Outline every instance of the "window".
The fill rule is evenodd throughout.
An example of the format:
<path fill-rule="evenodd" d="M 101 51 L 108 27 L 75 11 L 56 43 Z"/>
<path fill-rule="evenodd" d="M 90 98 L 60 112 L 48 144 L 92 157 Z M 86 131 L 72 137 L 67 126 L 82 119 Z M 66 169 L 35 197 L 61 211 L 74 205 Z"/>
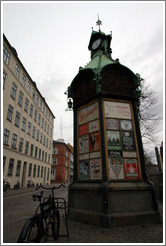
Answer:
<path fill-rule="evenodd" d="M 29 114 L 31 118 L 33 114 L 33 105 L 31 103 L 30 108 L 30 113 Z"/>
<path fill-rule="evenodd" d="M 5 87 L 6 77 L 7 76 L 5 72 L 3 72 L 3 89 Z"/>
<path fill-rule="evenodd" d="M 38 120 L 38 125 L 40 125 L 41 115 L 39 113 Z"/>
<path fill-rule="evenodd" d="M 39 103 L 39 95 L 36 96 L 36 102 L 38 106 Z"/>
<path fill-rule="evenodd" d="M 37 120 L 37 110 L 35 108 L 34 119 L 36 122 Z"/>
<path fill-rule="evenodd" d="M 53 154 L 58 154 L 58 147 L 53 147 Z"/>
<path fill-rule="evenodd" d="M 19 159 L 17 162 L 16 172 L 16 176 L 20 176 L 21 162 Z"/>
<path fill-rule="evenodd" d="M 22 130 L 25 131 L 26 127 L 26 118 L 23 117 L 22 122 Z"/>
<path fill-rule="evenodd" d="M 36 165 L 34 165 L 33 173 L 33 177 L 37 176 L 36 175 Z"/>
<path fill-rule="evenodd" d="M 40 109 L 42 109 L 42 101 L 40 101 Z"/>
<path fill-rule="evenodd" d="M 38 148 L 36 145 L 35 150 L 35 158 L 37 158 Z"/>
<path fill-rule="evenodd" d="M 43 144 L 45 147 L 45 135 L 43 138 Z"/>
<path fill-rule="evenodd" d="M 3 46 L 3 60 L 8 66 L 9 64 L 10 58 L 10 54 L 6 48 L 7 47 Z"/>
<path fill-rule="evenodd" d="M 50 169 L 48 167 L 47 176 L 47 181 L 49 181 L 49 175 Z"/>
<path fill-rule="evenodd" d="M 45 114 L 45 105 L 43 105 L 43 114 Z"/>
<path fill-rule="evenodd" d="M 28 112 L 28 109 L 29 101 L 26 97 L 25 102 L 24 110 L 27 112 Z"/>
<path fill-rule="evenodd" d="M 47 126 L 47 122 L 45 122 L 45 126 L 44 130 L 46 131 Z"/>
<path fill-rule="evenodd" d="M 25 150 L 25 154 L 28 154 L 29 147 L 29 143 L 30 142 L 26 141 Z"/>
<path fill-rule="evenodd" d="M 25 75 L 23 74 L 22 73 L 22 78 L 21 83 L 23 86 L 24 87 L 25 87 L 26 79 Z"/>
<path fill-rule="evenodd" d="M 23 145 L 24 139 L 22 138 L 20 138 L 19 146 L 19 150 L 21 153 L 23 149 Z"/>
<path fill-rule="evenodd" d="M 8 172 L 8 176 L 12 176 L 13 172 L 14 163 L 14 159 L 10 159 L 9 161 Z"/>
<path fill-rule="evenodd" d="M 31 86 L 30 82 L 28 82 L 27 87 L 28 94 L 30 94 L 31 90 Z"/>
<path fill-rule="evenodd" d="M 32 97 L 34 101 L 35 99 L 35 91 L 36 90 L 32 89 Z"/>
<path fill-rule="evenodd" d="M 30 163 L 29 165 L 28 176 L 31 177 L 32 169 L 32 164 Z"/>
<path fill-rule="evenodd" d="M 44 151 L 42 151 L 42 159 L 44 162 Z"/>
<path fill-rule="evenodd" d="M 45 152 L 45 162 L 47 162 L 47 152 Z"/>
<path fill-rule="evenodd" d="M 17 86 L 13 83 L 12 85 L 11 92 L 11 96 L 14 100 L 16 96 L 16 94 Z"/>
<path fill-rule="evenodd" d="M 39 141 L 39 130 L 37 130 L 36 140 Z"/>
<path fill-rule="evenodd" d="M 3 142 L 3 144 L 8 145 L 9 136 L 9 132 L 6 128 L 4 131 Z"/>
<path fill-rule="evenodd" d="M 50 126 L 50 137 L 52 137 L 52 128 Z"/>
<path fill-rule="evenodd" d="M 49 149 L 51 149 L 51 139 L 49 142 Z"/>
<path fill-rule="evenodd" d="M 13 133 L 11 145 L 11 148 L 16 148 L 17 140 L 17 135 Z"/>
<path fill-rule="evenodd" d="M 40 139 L 40 143 L 42 143 L 43 135 L 43 133 L 41 133 Z"/>
<path fill-rule="evenodd" d="M 19 77 L 20 69 L 18 65 L 16 63 L 15 71 L 15 75 L 18 80 Z"/>
<path fill-rule="evenodd" d="M 37 177 L 39 177 L 40 173 L 40 166 L 38 166 Z"/>
<path fill-rule="evenodd" d="M 30 136 L 31 132 L 31 124 L 32 123 L 28 122 L 28 127 L 27 134 L 29 134 Z"/>
<path fill-rule="evenodd" d="M 48 137 L 46 140 L 46 147 L 48 147 Z"/>
<path fill-rule="evenodd" d="M 49 134 L 49 125 L 48 123 L 47 130 L 47 134 Z"/>
<path fill-rule="evenodd" d="M 17 110 L 15 118 L 15 125 L 19 127 L 20 118 L 20 114 Z"/>
<path fill-rule="evenodd" d="M 56 158 L 52 158 L 52 163 L 53 165 L 57 165 L 58 161 L 58 159 Z"/>
<path fill-rule="evenodd" d="M 42 124 L 41 126 L 43 129 L 44 125 L 44 118 L 42 116 Z"/>
<path fill-rule="evenodd" d="M 56 169 L 51 169 L 51 180 L 55 180 L 56 174 Z"/>
<path fill-rule="evenodd" d="M 18 103 L 22 108 L 23 98 L 23 94 L 20 90 L 18 99 Z"/>
<path fill-rule="evenodd" d="M 32 136 L 34 139 L 35 137 L 35 133 L 36 129 L 33 125 Z"/>
<path fill-rule="evenodd" d="M 6 158 L 7 157 L 3 156 L 3 173 L 5 169 Z"/>
<path fill-rule="evenodd" d="M 41 168 L 41 177 L 43 177 L 43 165 Z"/>
<path fill-rule="evenodd" d="M 48 156 L 48 161 L 50 164 L 50 153 Z"/>
<path fill-rule="evenodd" d="M 41 159 L 41 149 L 39 149 L 39 159 Z"/>
<path fill-rule="evenodd" d="M 31 144 L 30 155 L 31 156 L 33 157 L 33 154 L 34 146 L 35 145 Z"/>

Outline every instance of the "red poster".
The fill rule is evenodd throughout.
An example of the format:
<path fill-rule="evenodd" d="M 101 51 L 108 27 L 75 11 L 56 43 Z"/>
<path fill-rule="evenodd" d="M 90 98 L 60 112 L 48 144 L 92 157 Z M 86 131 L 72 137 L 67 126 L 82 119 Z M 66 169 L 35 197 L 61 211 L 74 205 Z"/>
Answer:
<path fill-rule="evenodd" d="M 79 136 L 85 135 L 88 134 L 88 123 L 85 124 L 80 126 L 79 127 Z"/>
<path fill-rule="evenodd" d="M 89 136 L 89 146 L 90 152 L 96 151 L 100 150 L 100 136 L 99 132 L 93 132 L 95 133 L 91 133 Z"/>
<path fill-rule="evenodd" d="M 128 179 L 139 179 L 139 175 L 137 163 L 137 159 L 124 159 L 125 173 L 125 178 Z"/>

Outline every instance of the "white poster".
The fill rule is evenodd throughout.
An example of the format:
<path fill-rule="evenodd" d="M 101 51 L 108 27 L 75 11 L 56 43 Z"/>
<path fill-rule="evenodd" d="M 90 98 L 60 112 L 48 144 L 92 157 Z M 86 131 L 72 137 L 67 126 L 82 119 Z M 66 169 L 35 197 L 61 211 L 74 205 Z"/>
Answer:
<path fill-rule="evenodd" d="M 84 136 L 79 137 L 79 154 L 81 154 L 89 152 L 89 139 L 88 135 L 84 135 Z"/>
<path fill-rule="evenodd" d="M 130 104 L 126 103 L 113 102 L 109 101 L 105 101 L 104 103 L 105 111 L 105 117 L 114 118 L 127 119 L 131 119 L 131 113 Z"/>
<path fill-rule="evenodd" d="M 97 102 L 89 106 L 86 106 L 88 107 L 82 109 L 78 111 L 78 121 L 79 125 L 81 125 L 96 119 L 98 118 L 98 104 Z"/>
<path fill-rule="evenodd" d="M 101 169 L 101 160 L 99 159 L 93 159 L 95 160 L 90 160 L 90 169 L 91 179 L 100 179 L 102 178 Z"/>
<path fill-rule="evenodd" d="M 96 120 L 89 123 L 89 133 L 96 132 L 94 131 L 99 131 L 99 120 Z"/>

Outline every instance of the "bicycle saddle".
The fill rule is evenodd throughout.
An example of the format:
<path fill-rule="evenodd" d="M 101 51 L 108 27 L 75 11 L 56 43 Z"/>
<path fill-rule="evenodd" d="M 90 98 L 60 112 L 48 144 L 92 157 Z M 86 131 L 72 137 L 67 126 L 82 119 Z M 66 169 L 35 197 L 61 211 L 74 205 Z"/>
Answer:
<path fill-rule="evenodd" d="M 45 191 L 42 191 L 36 194 L 32 195 L 34 201 L 36 201 L 37 198 L 40 202 L 43 195 L 43 192 Z"/>

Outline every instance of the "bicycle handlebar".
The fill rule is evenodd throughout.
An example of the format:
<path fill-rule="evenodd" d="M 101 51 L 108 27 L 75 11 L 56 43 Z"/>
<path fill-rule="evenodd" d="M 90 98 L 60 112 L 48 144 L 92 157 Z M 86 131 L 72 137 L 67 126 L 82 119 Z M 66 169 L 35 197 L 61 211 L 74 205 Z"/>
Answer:
<path fill-rule="evenodd" d="M 42 188 L 46 190 L 59 189 L 61 187 L 65 187 L 65 184 L 61 184 L 57 187 L 53 186 L 54 187 L 47 187 L 47 188 L 41 185 L 36 188 L 36 190 L 39 190 L 37 189 Z"/>

